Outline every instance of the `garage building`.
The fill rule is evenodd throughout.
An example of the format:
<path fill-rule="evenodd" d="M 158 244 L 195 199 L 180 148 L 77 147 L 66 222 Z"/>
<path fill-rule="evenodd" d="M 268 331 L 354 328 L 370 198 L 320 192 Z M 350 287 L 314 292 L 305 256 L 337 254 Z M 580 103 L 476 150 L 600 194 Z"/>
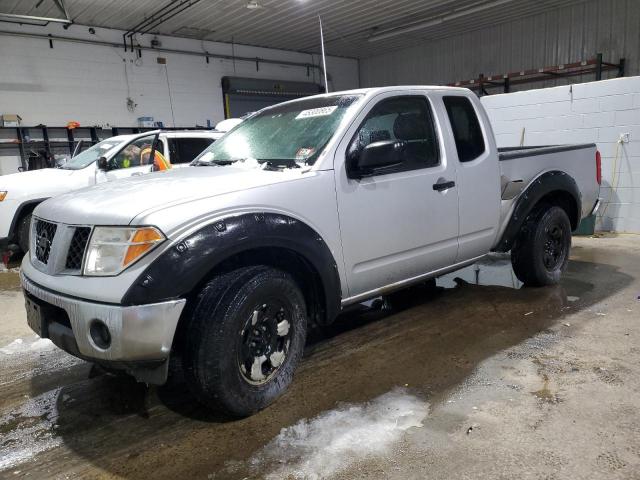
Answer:
<path fill-rule="evenodd" d="M 0 0 L 0 478 L 83 478 L 348 479 L 463 478 L 632 479 L 640 472 L 640 161 L 640 0 Z M 266 108 L 298 98 L 316 102 L 302 112 L 272 109 L 273 118 L 319 118 L 350 107 L 362 90 L 333 103 L 323 94 L 381 87 L 413 86 L 409 99 L 424 85 L 470 89 L 468 105 L 486 113 L 456 125 L 448 90 L 432 89 L 443 98 L 439 114 L 451 121 L 427 131 L 403 120 L 365 130 L 367 147 L 380 143 L 390 157 L 420 138 L 450 135 L 430 151 L 443 172 L 416 194 L 414 211 L 398 200 L 406 191 L 373 174 L 411 175 L 396 162 L 374 164 L 353 174 L 349 147 L 343 148 L 344 177 L 331 178 L 331 201 L 311 206 L 319 189 L 274 181 L 268 197 L 256 196 L 224 218 L 208 218 L 191 172 L 197 168 L 206 176 L 225 167 L 323 174 L 339 168 L 312 169 L 333 136 L 317 147 L 296 147 L 295 159 L 214 158 L 213 149 Z M 398 279 L 398 268 L 419 268 L 407 259 L 434 256 L 436 242 L 402 247 L 404 239 L 452 228 L 459 232 L 493 207 L 463 199 L 449 203 L 458 220 L 425 204 L 452 191 L 486 192 L 486 177 L 448 179 L 452 162 L 466 169 L 480 156 L 463 159 L 460 137 L 496 138 L 480 147 L 502 165 L 541 165 L 556 153 L 575 167 L 577 151 L 589 151 L 588 164 L 571 180 L 559 180 L 556 169 L 543 167 L 533 181 L 516 168 L 497 169 L 495 217 L 510 217 L 493 246 L 457 262 L 462 252 L 490 230 L 481 228 L 448 244 L 452 261 Z M 252 409 L 211 409 L 223 388 L 193 390 L 194 381 L 219 375 L 219 365 L 204 355 L 219 343 L 203 344 L 211 330 L 202 312 L 223 325 L 248 287 L 282 273 L 270 297 L 280 309 L 241 309 L 240 352 L 227 355 L 249 393 L 238 397 L 238 406 L 276 378 L 270 400 Z M 517 210 L 543 177 L 570 187 L 590 206 L 574 205 L 556 191 L 539 195 L 540 206 L 566 210 L 566 246 L 541 226 L 546 209 Z M 534 288 L 522 252 L 530 237 L 541 246 L 540 259 L 567 254 L 556 278 Z M 145 352 L 163 334 L 162 356 L 123 361 L 111 349 L 119 336 L 138 335 L 132 342 Z M 211 199 L 267 187 L 228 179 L 211 178 Z M 174 238 L 152 223 L 135 222 L 160 211 L 164 201 L 176 228 Z M 40 219 L 50 197 L 63 215 L 82 211 L 83 221 Z M 294 331 L 298 336 L 300 366 L 281 381 Z M 305 308 L 288 310 L 277 301 L 282 291 L 299 297 Z M 116 218 L 137 202 L 141 210 L 121 224 L 85 220 Z M 292 234 L 296 248 L 268 245 L 284 228 Z M 379 248 L 385 255 L 348 264 L 346 258 Z M 27 277 L 29 267 L 58 281 L 45 286 Z M 99 263 L 109 252 L 126 247 L 117 266 Z M 54 238 L 64 238 L 70 254 L 56 259 Z M 357 190 L 369 195 L 343 208 L 339 201 Z M 318 224 L 303 215 L 292 218 L 298 204 L 318 214 Z M 343 271 L 357 280 L 355 293 L 341 282 Z M 117 278 L 132 282 L 114 302 Z M 423 98 L 424 116 L 433 122 L 433 105 Z M 349 225 L 318 225 L 333 215 Z M 219 252 L 234 252 L 217 263 L 205 263 Z M 155 264 L 134 269 L 147 253 Z M 304 329 L 293 328 L 295 314 L 304 319 Z M 187 351 L 196 343 L 202 363 Z M 275 203 L 289 198 L 291 211 Z M 510 224 L 519 230 L 507 239 Z"/>

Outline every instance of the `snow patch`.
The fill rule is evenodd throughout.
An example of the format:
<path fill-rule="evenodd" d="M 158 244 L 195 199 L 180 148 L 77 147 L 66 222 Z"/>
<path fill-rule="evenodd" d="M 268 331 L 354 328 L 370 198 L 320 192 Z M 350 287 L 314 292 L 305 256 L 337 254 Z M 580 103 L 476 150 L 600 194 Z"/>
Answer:
<path fill-rule="evenodd" d="M 51 350 L 55 348 L 55 346 L 51 340 L 42 338 L 38 338 L 38 339 L 29 345 L 30 350 L 39 351 L 44 351 Z"/>
<path fill-rule="evenodd" d="M 263 169 L 267 166 L 266 163 L 261 164 L 257 159 L 251 157 L 247 157 L 249 158 L 240 159 L 232 163 L 232 167 L 242 170 L 250 170 Z"/>
<path fill-rule="evenodd" d="M 420 427 L 429 410 L 428 404 L 403 390 L 398 389 L 381 396 L 365 404 L 345 405 L 337 409 L 326 412 L 312 419 L 304 419 L 292 426 L 285 428 L 251 460 L 252 467 L 264 472 L 265 466 L 281 464 L 265 477 L 269 480 L 286 478 L 315 480 L 328 477 L 343 471 L 355 463 L 374 456 L 380 456 L 389 452 L 393 445 L 401 439 L 407 429 L 414 427 Z"/>
<path fill-rule="evenodd" d="M 10 343 L 0 349 L 0 354 L 11 355 L 28 353 L 30 351 L 35 352 L 39 352 L 51 350 L 55 348 L 55 345 L 48 339 L 39 338 L 37 335 L 26 339 L 20 338 L 14 340 Z"/>
<path fill-rule="evenodd" d="M 19 267 L 7 268 L 7 267 L 1 260 L 0 262 L 0 273 L 15 273 L 19 272 Z"/>
<path fill-rule="evenodd" d="M 243 159 L 236 161 L 232 164 L 234 168 L 242 170 L 267 170 L 269 167 L 269 163 L 265 161 L 261 162 L 254 158 L 250 157 L 249 158 Z"/>
<path fill-rule="evenodd" d="M 0 353 L 2 353 L 6 355 L 10 355 L 20 351 L 24 349 L 23 348 L 22 346 L 24 343 L 23 339 L 16 339 L 9 344 L 1 348 L 0 349 Z"/>
<path fill-rule="evenodd" d="M 0 432 L 4 432 L 0 438 L 0 472 L 7 469 L 12 468 L 29 460 L 38 454 L 60 445 L 63 441 L 54 432 L 58 417 L 56 403 L 61 388 L 57 388 L 36 397 L 30 399 L 19 407 L 0 417 Z"/>

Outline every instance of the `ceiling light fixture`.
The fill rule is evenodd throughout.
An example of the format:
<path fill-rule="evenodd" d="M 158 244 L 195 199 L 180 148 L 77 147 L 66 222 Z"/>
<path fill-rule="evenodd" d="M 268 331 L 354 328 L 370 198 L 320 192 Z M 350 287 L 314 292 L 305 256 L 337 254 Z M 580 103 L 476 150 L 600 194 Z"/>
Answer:
<path fill-rule="evenodd" d="M 45 17 L 34 16 L 17 14 L 4 13 L 0 13 L 0 22 L 2 18 L 7 18 L 18 22 L 22 20 L 26 21 L 43 22 L 51 22 L 65 24 L 69 25 L 73 23 L 73 20 L 59 18 Z"/>
<path fill-rule="evenodd" d="M 261 4 L 260 4 L 258 0 L 249 0 L 246 5 L 246 8 L 251 10 L 255 10 L 264 8 L 265 7 Z"/>
<path fill-rule="evenodd" d="M 436 17 L 426 20 L 397 27 L 392 28 L 375 33 L 367 39 L 369 42 L 373 42 L 386 39 L 438 25 L 462 17 L 482 11 L 511 2 L 514 0 L 498 0 L 488 3 L 478 5 L 467 9 L 455 11 Z"/>

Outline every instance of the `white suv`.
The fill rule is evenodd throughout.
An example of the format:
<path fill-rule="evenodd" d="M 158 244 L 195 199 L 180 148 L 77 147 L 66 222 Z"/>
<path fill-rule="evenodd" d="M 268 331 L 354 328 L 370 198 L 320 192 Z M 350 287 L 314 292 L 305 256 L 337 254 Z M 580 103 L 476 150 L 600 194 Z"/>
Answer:
<path fill-rule="evenodd" d="M 29 226 L 33 209 L 44 200 L 74 190 L 113 180 L 150 173 L 153 169 L 152 163 L 146 162 L 142 154 L 145 147 L 150 147 L 155 144 L 155 149 L 162 154 L 175 167 L 186 166 L 205 149 L 225 133 L 217 131 L 186 131 L 154 131 L 137 134 L 115 136 L 104 140 L 75 156 L 60 168 L 51 168 L 17 173 L 0 177 L 0 247 L 17 244 L 23 252 L 28 249 Z"/>

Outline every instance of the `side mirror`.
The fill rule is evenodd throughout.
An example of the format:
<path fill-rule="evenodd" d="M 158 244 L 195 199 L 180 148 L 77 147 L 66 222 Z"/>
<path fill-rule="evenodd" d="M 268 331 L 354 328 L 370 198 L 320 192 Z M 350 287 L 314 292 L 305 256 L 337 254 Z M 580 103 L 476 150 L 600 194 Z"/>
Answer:
<path fill-rule="evenodd" d="M 102 156 L 97 159 L 97 168 L 100 170 L 105 171 L 109 170 L 109 165 L 107 159 L 103 156 Z"/>
<path fill-rule="evenodd" d="M 356 157 L 351 159 L 351 178 L 359 178 L 373 174 L 375 170 L 400 164 L 402 161 L 403 154 L 406 144 L 404 141 L 392 140 L 385 140 L 372 143 L 366 146 Z"/>

